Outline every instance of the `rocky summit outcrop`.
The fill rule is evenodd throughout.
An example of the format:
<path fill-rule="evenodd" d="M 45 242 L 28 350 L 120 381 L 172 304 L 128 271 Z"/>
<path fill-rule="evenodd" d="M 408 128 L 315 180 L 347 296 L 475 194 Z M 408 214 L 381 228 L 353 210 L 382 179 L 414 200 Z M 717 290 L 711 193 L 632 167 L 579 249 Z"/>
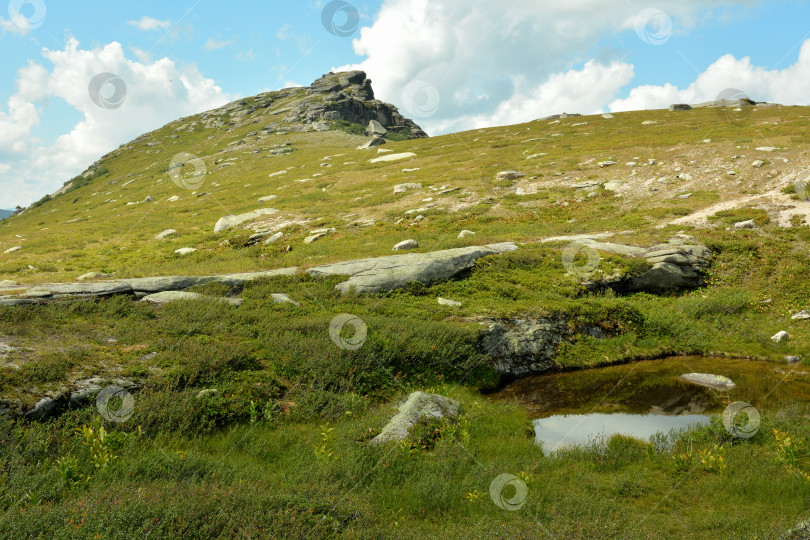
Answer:
<path fill-rule="evenodd" d="M 410 429 L 418 423 L 432 419 L 439 418 L 456 419 L 460 413 L 460 404 L 456 401 L 441 395 L 425 393 L 417 391 L 409 395 L 405 402 L 398 407 L 399 411 L 370 443 L 379 444 L 391 441 L 401 441 L 407 439 Z"/>
<path fill-rule="evenodd" d="M 363 70 L 326 74 L 312 83 L 306 90 L 306 95 L 293 105 L 282 120 L 282 124 L 288 124 L 308 126 L 316 123 L 340 120 L 364 126 L 374 125 L 374 129 L 368 132 L 369 135 L 377 134 L 381 136 L 391 133 L 406 135 L 410 138 L 423 138 L 428 136 L 417 124 L 401 115 L 393 105 L 376 100 L 370 81 Z"/>
<path fill-rule="evenodd" d="M 357 260 L 313 267 L 307 270 L 308 274 L 321 277 L 332 276 L 350 276 L 348 280 L 338 284 L 335 288 L 343 294 L 353 290 L 359 293 L 375 293 L 389 291 L 406 287 L 413 282 L 428 285 L 449 279 L 461 272 L 471 268 L 480 257 L 518 250 L 517 244 L 510 242 L 498 244 L 452 249 L 428 253 L 415 253 Z"/>

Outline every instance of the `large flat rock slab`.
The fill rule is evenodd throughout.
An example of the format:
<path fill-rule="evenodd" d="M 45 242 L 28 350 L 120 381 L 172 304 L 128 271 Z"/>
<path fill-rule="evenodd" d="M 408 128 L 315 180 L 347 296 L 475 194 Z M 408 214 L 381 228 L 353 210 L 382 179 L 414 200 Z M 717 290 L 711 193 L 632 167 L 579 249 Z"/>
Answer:
<path fill-rule="evenodd" d="M 100 283 L 69 283 L 47 284 L 39 285 L 28 289 L 22 296 L 30 298 L 45 298 L 52 297 L 56 298 L 67 297 L 82 297 L 109 296 L 117 294 L 131 294 L 133 291 L 131 286 L 125 283 L 115 282 L 102 282 Z"/>
<path fill-rule="evenodd" d="M 478 259 L 488 255 L 500 254 L 517 250 L 518 246 L 512 242 L 452 249 L 427 253 L 415 253 L 357 260 L 319 266 L 308 269 L 307 273 L 314 276 L 326 277 L 331 276 L 350 276 L 348 280 L 337 285 L 336 289 L 345 294 L 353 289 L 360 293 L 374 293 L 395 290 L 416 282 L 428 285 L 449 279 L 461 272 L 472 267 Z"/>

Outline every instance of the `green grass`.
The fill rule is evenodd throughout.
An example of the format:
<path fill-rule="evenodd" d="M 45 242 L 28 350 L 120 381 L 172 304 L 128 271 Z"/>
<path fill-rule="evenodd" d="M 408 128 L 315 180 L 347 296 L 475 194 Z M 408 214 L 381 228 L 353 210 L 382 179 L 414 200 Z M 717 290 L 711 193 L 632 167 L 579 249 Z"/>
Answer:
<path fill-rule="evenodd" d="M 0 372 L 0 395 L 14 409 L 31 407 L 44 394 L 67 390 L 67 381 L 89 376 L 136 379 L 134 415 L 122 424 L 103 424 L 110 434 L 107 443 L 74 431 L 86 425 L 100 433 L 96 409 L 90 404 L 40 424 L 5 419 L 0 427 L 0 536 L 17 537 L 773 537 L 795 525 L 806 511 L 810 482 L 783 466 L 772 428 L 806 439 L 809 432 L 804 405 L 765 414 L 762 430 L 751 440 L 730 440 L 718 424 L 660 439 L 654 448 L 620 437 L 549 456 L 533 442 L 527 414 L 516 405 L 489 400 L 480 393 L 501 383 L 478 346 L 484 320 L 562 317 L 574 328 L 598 325 L 607 337 L 576 336 L 560 348 L 557 369 L 595 367 L 680 351 L 718 352 L 782 363 L 785 355 L 810 356 L 810 329 L 789 317 L 810 302 L 810 227 L 778 229 L 763 211 L 749 208 L 718 212 L 705 230 L 665 224 L 742 192 L 732 184 L 692 191 L 691 199 L 679 199 L 680 181 L 630 198 L 600 190 L 597 197 L 572 189 L 571 183 L 591 179 L 643 180 L 666 175 L 672 181 L 676 164 L 695 174 L 717 156 L 745 152 L 734 147 L 787 146 L 793 141 L 803 108 L 761 109 L 743 125 L 717 122 L 716 111 L 622 113 L 612 120 L 590 117 L 553 124 L 537 122 L 416 140 L 390 140 L 383 149 L 418 154 L 405 161 L 371 164 L 378 151 L 355 151 L 363 126 L 339 124 L 332 133 L 252 133 L 284 116 L 273 112 L 290 105 L 301 95 L 276 100 L 267 111 L 261 96 L 246 99 L 258 112 L 215 130 L 181 119 L 108 154 L 67 192 L 0 223 L 0 251 L 23 244 L 22 251 L 0 255 L 0 278 L 32 283 L 69 280 L 89 271 L 114 272 L 116 276 L 210 274 L 296 266 L 390 254 L 392 245 L 409 237 L 419 241 L 419 252 L 505 241 L 521 242 L 519 251 L 485 259 L 449 282 L 384 295 L 337 295 L 338 279 L 316 280 L 303 274 L 251 283 L 241 292 L 212 284 L 196 291 L 219 297 L 238 293 L 245 301 L 238 309 L 215 301 L 180 302 L 156 308 L 124 297 L 0 309 L 0 338 L 21 349 L 9 353 Z M 683 229 L 715 252 L 706 288 L 662 294 L 590 292 L 567 273 L 561 260 L 565 243 L 538 244 L 537 239 L 572 234 L 614 231 L 612 240 L 644 246 L 666 241 Z M 414 390 L 438 391 L 463 402 L 458 423 L 436 422 L 418 427 L 407 444 L 376 447 L 367 442 L 388 420 L 398 399 Z M 248 246 L 249 231 L 238 229 L 214 235 L 213 224 L 223 215 L 277 207 L 279 219 L 301 222 L 283 226 L 284 238 L 271 245 Z M 526 482 L 530 497 L 518 512 L 496 507 L 488 496 L 489 483 L 501 472 L 519 475 Z M 351 351 L 339 348 L 329 339 L 329 322 L 340 313 L 356 314 L 369 328 L 363 348 Z M 169 163 L 181 151 L 202 157 L 208 171 L 196 193 L 175 185 L 168 176 Z M 598 271 L 635 276 L 650 267 L 643 261 L 603 255 Z M 537 183 L 537 194 L 516 196 L 515 183 L 495 181 L 496 172 L 515 168 Z M 709 470 L 699 462 L 715 445 L 723 445 L 727 469 Z M 434 199 L 424 221 L 397 223 L 407 209 L 421 208 Z M 335 227 L 337 232 L 309 245 L 302 242 L 313 228 Z M 421 181 L 423 190 L 393 196 L 393 185 Z M 636 179 L 623 164 L 655 158 L 659 166 L 639 166 Z M 269 295 L 283 291 L 302 306 L 274 304 Z M 289 142 L 296 151 L 271 157 L 272 146 Z M 436 296 L 462 301 L 461 308 L 438 306 Z M 753 218 L 757 230 L 725 230 Z M 782 329 L 791 339 L 778 345 L 769 338 Z M 180 246 L 199 250 L 184 258 L 173 255 Z M 158 242 L 154 235 L 173 227 L 178 233 Z M 613 158 L 619 165 L 601 170 L 596 162 Z M 662 125 L 640 128 L 641 121 L 656 117 Z M 429 187 L 463 189 L 440 196 Z M 785 155 L 799 163 L 801 149 L 788 150 Z M 476 231 L 475 237 L 458 239 L 460 229 Z M 279 195 L 269 203 L 258 203 L 259 196 Z M 126 206 L 152 195 L 156 202 Z"/>

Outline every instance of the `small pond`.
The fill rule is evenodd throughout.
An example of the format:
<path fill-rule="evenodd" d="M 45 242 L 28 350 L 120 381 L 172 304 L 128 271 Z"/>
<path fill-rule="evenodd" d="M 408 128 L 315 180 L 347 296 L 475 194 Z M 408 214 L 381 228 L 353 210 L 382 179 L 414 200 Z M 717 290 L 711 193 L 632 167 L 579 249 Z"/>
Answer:
<path fill-rule="evenodd" d="M 798 401 L 810 400 L 810 367 L 799 365 L 791 366 L 759 361 L 689 356 L 643 361 L 591 369 L 531 376 L 517 380 L 491 395 L 492 399 L 514 401 L 523 406 L 534 420 L 536 441 L 550 451 L 566 446 L 585 443 L 595 438 L 619 433 L 646 440 L 657 432 L 666 432 L 708 422 L 711 415 L 720 414 L 731 402 L 742 401 L 749 403 L 764 413 Z M 681 379 L 681 375 L 692 372 L 722 375 L 733 380 L 738 387 L 725 391 L 717 390 L 690 383 Z"/>

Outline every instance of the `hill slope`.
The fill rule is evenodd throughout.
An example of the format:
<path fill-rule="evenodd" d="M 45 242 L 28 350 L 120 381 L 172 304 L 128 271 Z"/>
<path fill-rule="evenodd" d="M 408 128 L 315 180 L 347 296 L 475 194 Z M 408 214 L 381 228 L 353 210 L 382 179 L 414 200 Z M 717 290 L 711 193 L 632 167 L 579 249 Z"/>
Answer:
<path fill-rule="evenodd" d="M 807 403 L 790 401 L 782 383 L 806 387 L 810 308 L 810 231 L 805 183 L 808 108 L 760 105 L 557 118 L 429 138 L 390 107 L 376 102 L 363 74 L 328 76 L 310 88 L 262 95 L 169 124 L 108 154 L 61 191 L 0 225 L 0 412 L 22 415 L 18 422 L 0 413 L 0 438 L 20 443 L 0 446 L 5 476 L 0 488 L 3 536 L 55 536 L 67 523 L 89 536 L 152 536 L 429 537 L 717 537 L 779 537 L 806 513 L 808 457 L 786 452 L 785 436 L 803 445 L 810 435 Z M 618 436 L 552 457 L 535 443 L 526 410 L 509 401 L 496 402 L 481 393 L 518 374 L 592 367 L 685 353 L 756 359 L 758 372 L 779 374 L 776 388 L 747 380 L 765 399 L 750 402 L 762 411 L 762 428 L 751 438 L 734 437 L 717 416 L 750 387 L 728 393 L 702 387 L 695 403 L 715 418 L 706 426 L 655 438 L 652 444 Z M 77 285 L 18 286 L 72 280 L 90 271 L 92 287 L 113 287 L 141 276 L 206 275 L 293 268 L 300 270 L 198 282 L 177 301 L 159 305 L 135 299 L 147 290 L 123 287 L 111 298 L 53 298 Z M 401 444 L 371 445 L 402 397 L 415 390 L 448 395 L 463 405 L 457 422 L 438 419 L 417 426 Z M 655 361 L 633 376 L 603 384 L 584 375 L 564 395 L 585 396 L 598 412 L 616 412 L 611 399 L 632 390 L 654 401 Z M 527 486 L 528 498 L 512 513 L 488 495 L 503 472 Z M 108 383 L 132 391 L 112 421 L 93 397 Z M 664 290 L 633 286 L 655 269 L 682 269 L 687 278 Z M 402 287 L 360 293 L 342 284 L 385 271 Z M 330 266 L 326 263 L 390 255 L 395 244 L 411 239 L 409 256 Z M 389 134 L 384 144 L 361 134 L 375 118 Z M 29 305 L 8 307 L 4 302 L 22 290 Z M 419 271 L 441 279 L 399 279 Z M 670 388 L 689 383 L 666 379 Z"/>

